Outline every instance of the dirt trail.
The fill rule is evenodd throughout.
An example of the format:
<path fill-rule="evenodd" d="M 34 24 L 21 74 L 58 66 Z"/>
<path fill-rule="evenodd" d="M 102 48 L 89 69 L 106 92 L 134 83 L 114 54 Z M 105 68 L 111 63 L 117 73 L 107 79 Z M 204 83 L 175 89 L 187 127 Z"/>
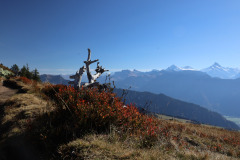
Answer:
<path fill-rule="evenodd" d="M 6 88 L 8 87 L 3 86 L 3 82 L 1 80 L 0 82 L 0 125 L 1 125 L 4 111 L 4 103 L 15 94 L 16 94 L 18 90 L 14 89 Z M 1 136 L 1 132 L 0 130 L 0 134 Z M 0 127 L 1 129 L 1 126 Z"/>
<path fill-rule="evenodd" d="M 24 160 L 36 160 L 40 159 L 41 155 L 35 150 L 33 146 L 31 146 L 31 143 L 27 142 L 26 138 L 25 137 L 21 135 L 12 137 L 10 138 L 6 141 L 2 143 L 1 140 L 2 142 L 2 131 L 3 133 L 5 129 L 6 128 L 2 126 L 2 119 L 4 115 L 4 108 L 5 102 L 9 99 L 14 95 L 18 93 L 18 89 L 11 89 L 2 85 L 4 84 L 1 81 L 0 83 L 0 143 L 1 141 L 0 148 L 0 160 L 15 160 L 19 159 Z"/>
<path fill-rule="evenodd" d="M 17 93 L 17 90 L 15 89 L 11 89 L 4 86 L 3 85 L 1 81 L 0 86 L 0 106 L 2 104 L 8 99 L 12 96 Z"/>

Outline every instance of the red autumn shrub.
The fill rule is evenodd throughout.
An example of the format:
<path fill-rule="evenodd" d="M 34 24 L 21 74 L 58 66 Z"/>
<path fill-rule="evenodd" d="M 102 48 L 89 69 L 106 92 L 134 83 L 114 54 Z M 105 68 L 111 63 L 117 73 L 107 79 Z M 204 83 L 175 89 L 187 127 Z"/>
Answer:
<path fill-rule="evenodd" d="M 144 138 L 156 138 L 159 133 L 158 121 L 154 118 L 146 115 L 141 114 L 135 106 L 131 105 L 125 106 L 115 94 L 111 92 L 99 92 L 98 89 L 82 89 L 79 91 L 70 86 L 63 86 L 55 85 L 54 90 L 59 93 L 55 94 L 55 99 L 57 103 L 62 105 L 64 101 L 65 107 L 70 111 L 69 115 L 65 114 L 65 116 L 72 116 L 74 124 L 80 128 L 89 129 L 93 129 L 99 131 L 107 131 L 111 125 L 117 126 L 120 133 L 127 133 L 131 135 L 136 135 L 140 136 Z M 47 92 L 50 93 L 50 91 Z"/>
<path fill-rule="evenodd" d="M 33 81 L 25 77 L 19 77 L 19 80 L 26 84 L 31 84 L 32 82 Z"/>
<path fill-rule="evenodd" d="M 49 85 L 45 86 L 45 88 L 43 88 L 42 92 L 52 99 L 56 101 L 60 98 L 55 94 L 58 93 L 60 88 L 65 88 L 65 86 L 60 84 L 57 85 L 53 85 L 55 86 Z"/>

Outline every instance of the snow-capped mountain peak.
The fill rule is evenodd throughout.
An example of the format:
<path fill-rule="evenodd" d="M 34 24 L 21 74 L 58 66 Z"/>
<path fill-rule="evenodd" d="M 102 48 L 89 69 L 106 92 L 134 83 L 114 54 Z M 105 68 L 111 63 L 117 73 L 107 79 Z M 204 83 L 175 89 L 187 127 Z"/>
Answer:
<path fill-rule="evenodd" d="M 167 71 L 181 71 L 182 69 L 175 65 L 172 65 L 165 70 Z"/>
<path fill-rule="evenodd" d="M 213 77 L 217 77 L 225 79 L 234 78 L 235 78 L 236 75 L 240 72 L 239 69 L 226 67 L 221 66 L 219 63 L 215 62 L 213 65 L 207 68 L 201 70 L 202 72 L 206 72 L 208 74 Z"/>
<path fill-rule="evenodd" d="M 192 68 L 193 67 L 187 66 L 183 67 L 179 67 L 175 65 L 172 65 L 165 70 L 167 71 L 177 71 L 190 70 L 196 70 Z"/>
<path fill-rule="evenodd" d="M 215 62 L 213 65 L 206 69 L 211 70 L 227 70 L 227 68 L 221 66 L 219 63 Z"/>

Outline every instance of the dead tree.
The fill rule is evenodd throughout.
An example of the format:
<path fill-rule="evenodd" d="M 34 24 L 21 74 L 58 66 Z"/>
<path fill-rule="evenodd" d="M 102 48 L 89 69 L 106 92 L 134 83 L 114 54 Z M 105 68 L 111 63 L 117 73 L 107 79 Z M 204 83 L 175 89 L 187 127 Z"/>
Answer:
<path fill-rule="evenodd" d="M 91 61 L 91 51 L 88 47 L 88 57 L 87 61 L 84 61 L 85 65 L 86 65 L 87 75 L 89 82 L 90 83 L 94 83 L 96 79 L 94 78 L 96 77 L 93 77 L 90 71 L 90 66 L 91 64 L 96 62 L 99 61 L 98 59 L 93 61 Z"/>
<path fill-rule="evenodd" d="M 84 87 L 99 87 L 100 85 L 97 81 L 96 83 L 96 79 L 100 77 L 102 73 L 109 71 L 103 68 L 101 67 L 103 66 L 99 66 L 99 61 L 97 64 L 97 68 L 95 69 L 96 73 L 97 74 L 92 75 L 90 70 L 90 66 L 91 64 L 96 62 L 100 60 L 97 59 L 92 61 L 91 58 L 91 51 L 92 50 L 88 49 L 88 57 L 87 61 L 84 61 L 86 67 L 84 66 L 80 68 L 78 72 L 73 76 L 71 76 L 69 77 L 75 80 L 68 83 L 70 84 L 74 84 L 74 88 L 79 89 L 81 88 L 81 82 L 83 74 L 86 70 L 87 73 L 88 83 L 84 83 L 83 86 Z"/>
<path fill-rule="evenodd" d="M 80 89 L 81 85 L 81 82 L 83 74 L 84 73 L 86 69 L 85 66 L 82 67 L 78 70 L 80 71 L 77 71 L 75 75 L 69 77 L 72 79 L 74 79 L 74 81 L 70 81 L 69 84 L 74 84 L 74 88 L 76 89 Z"/>

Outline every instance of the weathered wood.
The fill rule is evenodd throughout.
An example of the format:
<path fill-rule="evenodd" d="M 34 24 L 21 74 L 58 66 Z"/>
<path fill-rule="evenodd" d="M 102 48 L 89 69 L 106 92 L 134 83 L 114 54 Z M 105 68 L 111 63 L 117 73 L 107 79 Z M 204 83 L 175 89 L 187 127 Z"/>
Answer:
<path fill-rule="evenodd" d="M 110 71 L 103 68 L 101 67 L 103 66 L 99 66 L 99 61 L 97 64 L 97 68 L 95 69 L 96 73 L 96 74 L 92 76 L 92 78 L 94 81 L 101 76 L 101 74 L 107 71 Z"/>
<path fill-rule="evenodd" d="M 86 68 L 88 80 L 89 83 L 94 83 L 94 80 L 92 75 L 90 71 L 90 66 L 93 62 L 94 63 L 98 61 L 98 59 L 93 61 L 91 61 L 91 51 L 88 47 L 88 57 L 87 61 L 84 61 L 85 65 L 86 63 Z"/>
<path fill-rule="evenodd" d="M 75 82 L 77 83 L 76 88 L 80 89 L 81 88 L 81 84 L 83 73 L 84 73 L 86 69 L 84 65 L 83 68 L 82 66 L 79 70 L 79 76 L 77 81 Z"/>
<path fill-rule="evenodd" d="M 70 84 L 74 83 L 74 88 L 79 89 L 80 89 L 81 85 L 81 82 L 83 74 L 86 70 L 87 73 L 88 83 L 86 83 L 82 86 L 85 87 L 93 87 L 101 85 L 97 82 L 96 83 L 96 79 L 100 77 L 102 73 L 109 70 L 104 69 L 102 66 L 99 66 L 99 61 L 97 64 L 97 68 L 95 69 L 96 73 L 97 74 L 92 75 L 90 71 L 90 66 L 91 64 L 96 62 L 100 60 L 97 59 L 92 61 L 91 58 L 91 51 L 92 50 L 88 49 L 88 56 L 87 61 L 84 61 L 84 62 L 86 66 L 81 67 L 78 72 L 77 71 L 75 75 L 70 76 L 71 79 L 74 79 L 74 82 L 71 81 L 69 84 L 72 83 Z"/>

